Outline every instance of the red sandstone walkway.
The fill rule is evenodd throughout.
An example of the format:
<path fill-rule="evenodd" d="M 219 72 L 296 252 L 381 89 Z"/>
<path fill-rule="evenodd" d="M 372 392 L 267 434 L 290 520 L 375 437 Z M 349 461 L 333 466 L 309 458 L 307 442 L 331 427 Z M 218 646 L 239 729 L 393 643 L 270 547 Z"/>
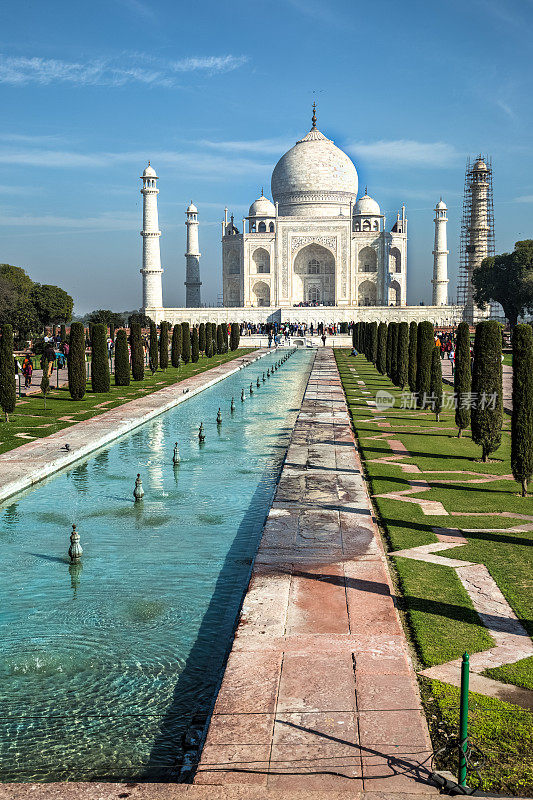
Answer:
<path fill-rule="evenodd" d="M 432 748 L 403 631 L 394 605 L 388 569 L 356 452 L 342 386 L 331 349 L 318 350 L 274 501 L 263 534 L 236 635 L 196 775 L 194 784 L 251 784 L 273 790 L 307 789 L 422 793 L 435 792 L 426 782 Z"/>

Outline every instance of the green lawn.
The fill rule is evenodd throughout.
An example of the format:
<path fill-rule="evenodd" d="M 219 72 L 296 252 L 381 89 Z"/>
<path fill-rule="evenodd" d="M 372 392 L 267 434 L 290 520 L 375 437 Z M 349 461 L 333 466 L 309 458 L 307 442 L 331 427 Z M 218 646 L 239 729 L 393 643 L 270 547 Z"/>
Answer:
<path fill-rule="evenodd" d="M 92 393 L 90 380 L 87 385 L 87 392 L 82 401 L 73 401 L 67 389 L 54 389 L 47 396 L 45 409 L 42 395 L 31 395 L 17 400 L 15 411 L 6 423 L 2 415 L 0 419 L 0 453 L 8 451 L 34 439 L 47 436 L 78 422 L 86 420 L 135 399 L 146 395 L 248 353 L 252 352 L 255 348 L 241 348 L 235 351 L 215 356 L 210 359 L 201 356 L 196 365 L 191 362 L 178 368 L 169 367 L 165 372 L 158 370 L 154 376 L 146 370 L 144 380 L 139 382 L 132 381 L 129 387 L 114 387 L 114 376 L 111 377 L 111 389 L 109 393 Z M 54 384 L 55 374 L 50 383 Z"/>
<path fill-rule="evenodd" d="M 389 549 L 411 637 L 421 666 L 432 666 L 459 657 L 465 650 L 472 653 L 490 648 L 492 639 L 476 613 L 455 571 L 447 567 L 394 556 L 394 551 L 438 541 L 432 527 L 470 528 L 473 532 L 465 534 L 469 544 L 446 551 L 445 556 L 485 564 L 513 609 L 529 632 L 533 634 L 533 535 L 531 531 L 509 532 L 507 528 L 524 524 L 525 520 L 491 515 L 502 511 L 533 516 L 533 498 L 520 498 L 515 480 L 503 478 L 511 473 L 509 419 L 505 417 L 502 445 L 485 465 L 480 460 L 480 448 L 473 443 L 467 431 L 459 440 L 452 410 L 442 412 L 439 424 L 432 412 L 400 407 L 402 393 L 361 356 L 352 359 L 347 350 L 336 350 L 335 354 L 355 427 L 372 493 L 376 494 L 409 489 L 409 480 L 425 479 L 431 482 L 431 489 L 414 496 L 442 503 L 448 515 L 426 516 L 419 505 L 386 498 L 375 498 L 374 502 Z M 492 763 L 482 772 L 484 788 L 524 794 L 524 785 L 533 792 L 533 770 L 530 757 L 532 739 L 521 735 L 525 725 L 533 726 L 531 715 L 516 707 L 478 696 L 483 713 L 472 715 L 471 730 L 473 740 L 490 748 L 491 756 L 501 748 L 500 763 Z M 526 659 L 518 664 L 505 666 L 491 672 L 491 677 L 528 688 L 533 678 L 533 659 Z M 400 461 L 418 465 L 423 474 L 406 473 L 393 463 L 376 463 L 375 459 L 392 455 L 386 439 L 375 438 L 385 432 L 390 439 L 400 440 L 411 456 Z M 451 720 L 450 698 L 455 696 L 453 687 L 440 685 L 427 709 L 429 719 L 437 706 L 439 721 Z M 366 400 L 372 400 L 379 389 L 387 391 L 395 397 L 395 407 L 375 415 L 370 413 Z M 490 483 L 471 484 L 465 471 L 503 477 Z M 382 416 L 391 427 L 379 427 L 369 419 Z M 366 386 L 360 387 L 350 368 L 355 366 Z M 510 768 L 511 753 L 524 764 Z M 498 528 L 492 532 L 484 532 L 482 528 Z M 361 388 L 372 393 L 363 396 Z"/>

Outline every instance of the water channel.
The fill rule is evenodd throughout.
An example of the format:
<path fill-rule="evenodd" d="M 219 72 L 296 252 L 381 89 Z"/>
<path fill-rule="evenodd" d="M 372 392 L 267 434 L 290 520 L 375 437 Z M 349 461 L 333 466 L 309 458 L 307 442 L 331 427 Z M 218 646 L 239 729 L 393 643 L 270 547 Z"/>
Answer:
<path fill-rule="evenodd" d="M 201 717 L 209 707 L 217 685 L 260 536 L 312 364 L 313 352 L 299 350 L 257 389 L 255 381 L 280 355 L 269 355 L 116 441 L 111 445 L 0 506 L 0 779 L 4 781 L 118 779 L 175 780 L 182 758 L 182 737 L 194 716 Z M 67 553 L 71 523 L 77 523 L 84 552 L 81 569 L 69 566 Z M 141 503 L 134 503 L 132 494 L 136 472 L 141 473 L 146 494 Z M 181 465 L 172 467 L 173 442 L 179 441 Z M 196 432 L 203 420 L 206 442 L 200 446 Z M 223 425 L 216 427 L 217 408 L 222 407 Z M 232 395 L 235 399 L 235 413 L 229 413 Z M 245 403 L 240 401 L 242 387 L 247 391 Z"/>

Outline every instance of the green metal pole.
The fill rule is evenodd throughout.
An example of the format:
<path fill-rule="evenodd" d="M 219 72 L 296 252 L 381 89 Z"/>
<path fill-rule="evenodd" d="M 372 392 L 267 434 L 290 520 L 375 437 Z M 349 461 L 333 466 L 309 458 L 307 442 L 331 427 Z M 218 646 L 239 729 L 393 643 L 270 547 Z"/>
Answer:
<path fill-rule="evenodd" d="M 461 674 L 460 716 L 459 725 L 459 785 L 463 787 L 466 785 L 467 763 L 466 759 L 468 727 L 468 705 L 469 683 L 469 654 L 465 652 L 462 659 Z"/>

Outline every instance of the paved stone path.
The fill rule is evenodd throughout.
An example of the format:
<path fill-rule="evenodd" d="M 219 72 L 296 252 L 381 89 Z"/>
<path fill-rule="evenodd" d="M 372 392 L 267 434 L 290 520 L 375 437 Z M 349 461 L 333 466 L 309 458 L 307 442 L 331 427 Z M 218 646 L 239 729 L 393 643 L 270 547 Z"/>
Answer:
<path fill-rule="evenodd" d="M 195 785 L 247 784 L 283 792 L 289 790 L 359 791 L 420 793 L 435 792 L 427 783 L 431 745 L 405 638 L 395 607 L 387 564 L 353 440 L 345 398 L 332 350 L 319 349 L 293 433 L 273 505 L 266 523 L 245 602 L 195 778 Z"/>
<path fill-rule="evenodd" d="M 502 366 L 502 375 L 503 403 L 504 409 L 511 414 L 512 408 L 512 367 L 504 364 Z M 446 357 L 442 361 L 442 372 L 444 381 L 449 384 L 453 385 L 453 380 L 451 363 Z"/>
<path fill-rule="evenodd" d="M 258 359 L 268 351 L 262 350 L 232 360 L 162 389 L 151 393 L 92 418 L 77 423 L 52 435 L 29 442 L 0 455 L 0 502 L 74 462 L 203 390 Z M 64 448 L 67 443 L 70 448 L 69 452 Z M 66 416 L 67 421 L 75 421 Z"/>

